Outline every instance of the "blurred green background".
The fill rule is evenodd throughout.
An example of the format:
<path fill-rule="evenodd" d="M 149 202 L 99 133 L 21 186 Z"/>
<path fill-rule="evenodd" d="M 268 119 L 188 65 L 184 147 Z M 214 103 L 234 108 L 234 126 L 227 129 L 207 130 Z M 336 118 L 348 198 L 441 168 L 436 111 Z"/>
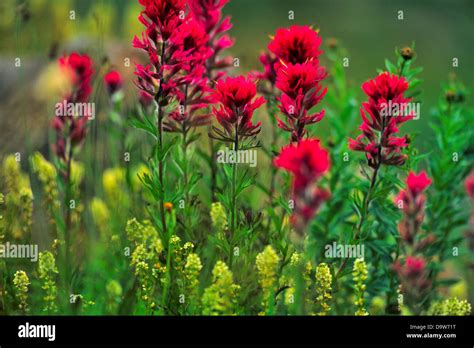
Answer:
<path fill-rule="evenodd" d="M 377 68 L 383 68 L 385 57 L 394 60 L 394 49 L 416 42 L 417 66 L 423 66 L 421 91 L 421 121 L 409 127 L 424 133 L 430 109 L 438 98 L 441 83 L 453 72 L 471 89 L 474 76 L 472 65 L 474 58 L 474 1 L 467 0 L 254 0 L 231 0 L 224 9 L 225 13 L 232 16 L 233 28 L 230 33 L 236 41 L 235 46 L 229 50 L 230 54 L 240 59 L 241 73 L 259 68 L 258 57 L 277 28 L 297 24 L 310 24 L 319 29 L 324 41 L 333 37 L 347 49 L 350 65 L 346 71 L 349 83 L 360 92 L 360 83 L 375 76 Z M 96 62 L 96 93 L 101 93 L 100 80 L 104 72 L 112 66 L 123 70 L 123 57 L 131 57 L 132 61 L 139 59 L 130 44 L 134 34 L 139 34 L 142 28 L 137 19 L 140 8 L 137 0 L 0 0 L 0 128 L 2 152 L 11 148 L 12 133 L 17 133 L 20 128 L 27 130 L 28 136 L 13 137 L 40 145 L 44 144 L 44 129 L 51 114 L 51 105 L 48 101 L 48 86 L 41 77 L 46 67 L 65 51 L 77 50 L 90 52 Z M 135 92 L 132 82 L 133 62 L 125 73 L 129 90 Z M 22 57 L 22 70 L 14 66 L 14 57 Z M 451 60 L 455 57 L 459 59 L 459 67 L 453 69 Z M 404 20 L 397 19 L 399 10 L 403 11 Z M 70 10 L 75 11 L 75 20 L 70 19 Z M 294 11 L 294 20 L 289 20 L 289 11 Z M 31 119 L 35 119 L 34 128 L 30 129 Z M 472 106 L 471 97 L 466 100 Z M 322 62 L 328 64 L 323 55 Z M 10 140 L 6 141 L 5 134 Z"/>

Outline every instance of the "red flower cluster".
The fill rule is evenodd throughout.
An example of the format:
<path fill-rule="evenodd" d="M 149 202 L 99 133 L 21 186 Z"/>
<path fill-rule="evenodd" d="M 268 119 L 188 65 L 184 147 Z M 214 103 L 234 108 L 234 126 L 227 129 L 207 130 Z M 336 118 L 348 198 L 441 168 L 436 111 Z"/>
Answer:
<path fill-rule="evenodd" d="M 181 18 L 179 17 L 185 15 L 186 0 L 139 0 L 139 2 L 144 8 L 139 17 L 140 22 L 145 25 L 146 29 L 147 29 L 146 34 L 149 39 L 156 43 L 161 39 L 165 42 L 181 23 Z"/>
<path fill-rule="evenodd" d="M 407 188 L 399 193 L 394 203 L 399 207 L 403 209 L 404 216 L 398 225 L 398 229 L 403 243 L 405 253 L 409 255 L 406 259 L 403 265 L 397 260 L 394 267 L 402 286 L 402 291 L 407 297 L 407 301 L 412 307 L 416 307 L 420 300 L 431 283 L 428 278 L 428 274 L 426 270 L 426 260 L 421 256 L 412 256 L 419 253 L 434 242 L 435 238 L 432 234 L 426 233 L 423 237 L 420 232 L 424 217 L 424 211 L 425 197 L 423 193 L 431 183 L 431 181 L 424 171 L 417 175 L 411 171 L 407 177 L 406 184 Z"/>
<path fill-rule="evenodd" d="M 202 79 L 205 70 L 204 67 L 204 63 L 213 53 L 211 49 L 208 45 L 209 37 L 204 28 L 198 21 L 191 17 L 181 25 L 171 37 L 170 39 L 171 45 L 170 50 L 172 55 L 171 60 L 171 65 L 177 66 L 185 72 L 185 76 L 181 79 L 180 83 L 193 83 L 195 79 Z"/>
<path fill-rule="evenodd" d="M 261 56 L 260 60 L 264 64 L 265 72 L 257 77 L 266 79 L 283 93 L 279 99 L 280 103 L 279 108 L 287 117 L 286 123 L 278 118 L 278 127 L 291 132 L 291 141 L 300 141 L 306 134 L 305 126 L 318 122 L 324 117 L 324 111 L 308 114 L 310 110 L 319 103 L 326 93 L 326 89 L 322 89 L 321 82 L 327 75 L 325 69 L 319 65 L 319 55 L 323 52 L 319 50 L 322 41 L 317 32 L 308 26 L 292 26 L 288 29 L 279 29 L 268 47 L 273 56 L 267 53 Z"/>
<path fill-rule="evenodd" d="M 87 55 L 80 55 L 74 52 L 70 55 L 59 58 L 59 65 L 64 74 L 71 78 L 71 89 L 64 97 L 63 104 L 76 103 L 83 103 L 87 101 L 92 91 L 91 82 L 91 77 L 93 72 L 91 58 Z M 62 161 L 67 161 L 69 157 L 66 153 L 67 146 L 71 152 L 74 147 L 80 145 L 84 139 L 86 134 L 86 125 L 88 120 L 91 115 L 87 115 L 87 108 L 84 108 L 84 115 L 56 115 L 52 122 L 52 126 L 55 130 L 56 134 L 56 142 L 53 146 L 53 150 Z"/>
<path fill-rule="evenodd" d="M 402 287 L 402 292 L 405 294 L 407 303 L 418 303 L 426 290 L 430 287 L 431 283 L 428 278 L 426 267 L 426 260 L 422 257 L 408 256 L 404 264 L 402 264 L 398 261 L 394 264 L 394 269 L 400 280 Z"/>
<path fill-rule="evenodd" d="M 399 232 L 402 239 L 414 252 L 422 249 L 434 241 L 434 237 L 430 235 L 422 239 L 416 238 L 418 234 L 424 218 L 424 213 L 425 197 L 423 193 L 426 188 L 432 183 L 424 171 L 417 175 L 411 171 L 409 174 L 406 181 L 407 189 L 401 191 L 395 199 L 395 205 L 403 210 L 404 216 L 398 226 Z"/>
<path fill-rule="evenodd" d="M 122 78 L 119 72 L 118 71 L 112 70 L 104 76 L 104 83 L 109 94 L 109 95 L 113 95 L 114 94 L 121 89 L 123 83 Z"/>
<path fill-rule="evenodd" d="M 232 61 L 232 57 L 220 57 L 219 55 L 223 50 L 232 46 L 234 42 L 226 33 L 232 26 L 230 21 L 230 17 L 223 17 L 222 12 L 223 7 L 227 4 L 228 0 L 189 0 L 188 3 L 191 11 L 194 17 L 205 29 L 209 36 L 209 46 L 212 50 L 213 53 L 206 63 L 207 76 L 211 83 L 218 80 L 223 77 L 224 73 L 221 69 L 231 66 Z"/>
<path fill-rule="evenodd" d="M 92 67 L 92 62 L 89 56 L 85 54 L 83 55 L 73 52 L 71 55 L 59 58 L 59 65 L 64 73 L 72 77 L 72 92 L 64 97 L 69 101 L 78 102 L 82 102 L 86 101 L 92 92 L 91 81 L 91 77 L 93 72 Z"/>
<path fill-rule="evenodd" d="M 253 124 L 252 119 L 253 114 L 256 109 L 265 103 L 265 99 L 261 97 L 256 98 L 256 87 L 254 83 L 242 76 L 233 78 L 228 76 L 225 80 L 217 81 L 213 95 L 213 101 L 220 104 L 220 109 L 213 108 L 213 112 L 217 120 L 224 130 L 213 127 L 215 134 L 211 133 L 210 136 L 219 140 L 233 142 L 236 137 L 249 137 L 258 134 L 260 130 L 261 123 Z"/>
<path fill-rule="evenodd" d="M 273 53 L 277 59 L 277 63 L 281 60 L 287 64 L 303 64 L 310 61 L 314 64 L 318 65 L 318 57 L 322 52 L 319 48 L 322 42 L 322 41 L 317 32 L 308 26 L 292 26 L 289 28 L 282 28 L 277 30 L 274 38 L 268 46 L 269 51 Z"/>
<path fill-rule="evenodd" d="M 148 54 L 151 65 L 144 66 L 136 64 L 137 85 L 142 92 L 141 101 L 146 105 L 152 97 L 159 103 L 160 107 L 167 105 L 174 99 L 178 101 L 180 106 L 170 113 L 164 124 L 164 130 L 174 132 L 186 132 L 189 128 L 209 123 L 210 115 L 196 115 L 196 111 L 210 103 L 208 81 L 206 74 L 206 63 L 215 53 L 211 47 L 205 25 L 199 13 L 195 13 L 200 5 L 192 1 L 188 2 L 191 9 L 186 17 L 186 2 L 179 0 L 155 0 L 145 1 L 139 1 L 145 7 L 140 16 L 141 21 L 146 27 L 146 32 L 142 34 L 142 39 L 135 37 L 133 43 L 134 47 L 142 49 Z M 209 7 L 210 2 L 203 3 Z M 151 98 L 145 98 L 148 94 Z"/>
<path fill-rule="evenodd" d="M 320 83 L 327 75 L 324 69 L 318 65 L 308 64 L 283 65 L 277 76 L 276 87 L 283 92 L 279 99 L 280 103 L 280 109 L 287 117 L 287 123 L 277 118 L 278 126 L 282 129 L 292 133 L 291 141 L 300 141 L 306 133 L 305 126 L 311 124 L 318 122 L 324 117 L 324 111 L 318 112 L 308 115 L 309 110 L 319 103 L 326 93 L 326 89 L 321 91 L 322 87 Z"/>
<path fill-rule="evenodd" d="M 330 195 L 328 191 L 319 188 L 315 186 L 317 180 L 330 169 L 329 153 L 321 147 L 318 139 L 307 139 L 301 141 L 295 145 L 291 144 L 283 148 L 279 156 L 275 158 L 274 163 L 276 167 L 284 169 L 293 174 L 293 200 L 295 205 L 292 217 L 292 222 L 297 232 L 302 235 L 306 226 L 312 218 L 322 202 L 328 199 Z"/>
<path fill-rule="evenodd" d="M 363 132 L 355 139 L 349 138 L 349 148 L 352 150 L 365 152 L 370 167 L 377 168 L 382 164 L 389 165 L 402 165 L 406 160 L 406 155 L 401 153 L 401 149 L 408 145 L 408 139 L 405 137 L 399 137 L 393 136 L 399 132 L 398 126 L 403 123 L 414 118 L 415 114 L 402 115 L 406 107 L 406 104 L 412 99 L 403 97 L 404 92 L 408 89 L 408 84 L 404 78 L 385 72 L 379 75 L 374 79 L 362 84 L 362 89 L 368 97 L 368 102 L 364 102 L 360 111 L 363 122 L 359 129 Z"/>

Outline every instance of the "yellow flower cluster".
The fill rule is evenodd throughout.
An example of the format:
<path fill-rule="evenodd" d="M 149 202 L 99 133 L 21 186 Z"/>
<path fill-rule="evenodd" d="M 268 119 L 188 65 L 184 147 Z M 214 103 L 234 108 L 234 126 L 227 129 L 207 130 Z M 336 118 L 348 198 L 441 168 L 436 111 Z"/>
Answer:
<path fill-rule="evenodd" d="M 467 316 L 471 314 L 471 308 L 472 310 L 471 304 L 466 301 L 468 300 L 459 300 L 458 298 L 454 297 L 435 303 L 430 310 L 430 315 L 436 315 L 440 316 L 444 315 L 461 316 Z"/>
<path fill-rule="evenodd" d="M 18 240 L 26 239 L 31 231 L 33 206 L 33 195 L 28 176 L 21 171 L 20 164 L 15 155 L 10 155 L 5 157 L 2 166 L 1 174 L 6 192 L 5 199 L 5 214 L 2 219 L 4 224 L 5 234 L 9 234 L 13 239 Z"/>
<path fill-rule="evenodd" d="M 215 202 L 211 204 L 211 209 L 210 214 L 211 218 L 212 226 L 215 232 L 217 233 L 218 237 L 222 238 L 223 234 L 227 227 L 227 219 L 224 207 L 223 207 L 222 203 L 218 202 Z"/>
<path fill-rule="evenodd" d="M 45 303 L 44 311 L 48 313 L 53 313 L 57 311 L 56 300 L 57 296 L 57 292 L 56 277 L 58 273 L 54 256 L 50 251 L 46 251 L 39 254 L 38 271 L 39 278 L 42 280 L 42 288 L 45 292 L 43 299 Z"/>
<path fill-rule="evenodd" d="M 218 261 L 215 266 L 212 272 L 213 284 L 207 288 L 205 290 L 202 297 L 203 313 L 205 315 L 236 315 L 237 299 L 240 288 L 241 287 L 233 283 L 233 275 L 226 264 L 222 261 Z"/>
<path fill-rule="evenodd" d="M 37 152 L 31 157 L 31 162 L 34 174 L 36 173 L 42 185 L 43 191 L 43 204 L 47 211 L 50 224 L 54 229 L 53 237 L 57 238 L 56 224 L 55 217 L 60 208 L 59 195 L 57 180 L 57 171 L 53 164 L 46 160 L 41 153 Z"/>
<path fill-rule="evenodd" d="M 192 253 L 188 255 L 184 269 L 184 273 L 186 281 L 186 286 L 188 302 L 193 303 L 197 302 L 199 291 L 199 281 L 198 277 L 202 268 L 202 264 L 199 257 L 196 253 Z"/>
<path fill-rule="evenodd" d="M 121 300 L 123 290 L 119 282 L 115 280 L 111 280 L 107 283 L 106 287 L 107 297 L 107 302 L 106 306 L 107 308 L 107 312 L 111 314 L 116 314 L 118 307 L 119 304 Z"/>
<path fill-rule="evenodd" d="M 268 245 L 262 252 L 257 255 L 256 260 L 256 264 L 258 273 L 258 277 L 260 285 L 263 291 L 263 306 L 265 310 L 267 310 L 271 300 L 272 302 L 275 291 L 275 286 L 277 283 L 277 277 L 278 269 L 280 258 L 272 246 Z"/>
<path fill-rule="evenodd" d="M 331 293 L 332 285 L 332 276 L 329 267 L 326 263 L 321 263 L 317 266 L 315 275 L 316 281 L 316 290 L 317 296 L 316 300 L 322 310 L 317 315 L 326 315 L 331 309 L 328 302 L 332 297 Z"/>
<path fill-rule="evenodd" d="M 15 291 L 15 295 L 19 303 L 19 309 L 24 312 L 28 311 L 28 306 L 27 302 L 28 298 L 28 286 L 31 284 L 27 275 L 24 271 L 18 271 L 14 273 L 13 283 Z"/>
<path fill-rule="evenodd" d="M 173 268 L 181 274 L 183 274 L 187 258 L 192 251 L 193 251 L 194 247 L 193 243 L 187 242 L 181 247 L 181 240 L 177 235 L 173 235 L 170 240 L 170 247 L 172 251 Z"/>
<path fill-rule="evenodd" d="M 355 260 L 352 273 L 354 282 L 355 293 L 356 297 L 355 303 L 357 310 L 355 313 L 356 316 L 364 316 L 369 315 L 365 308 L 365 304 L 364 295 L 366 288 L 365 282 L 368 277 L 368 271 L 366 262 L 361 257 Z"/>
<path fill-rule="evenodd" d="M 101 199 L 97 197 L 94 197 L 91 202 L 90 207 L 93 219 L 97 227 L 100 232 L 102 237 L 108 238 L 107 232 L 109 228 L 107 228 L 110 216 L 110 212 L 105 202 Z"/>
<path fill-rule="evenodd" d="M 126 181 L 125 170 L 122 168 L 116 167 L 118 168 L 110 168 L 104 171 L 102 179 L 103 188 L 107 198 L 111 203 L 119 203 L 121 200 L 126 198 L 125 189 Z"/>
<path fill-rule="evenodd" d="M 164 273 L 164 268 L 159 261 L 159 256 L 163 250 L 163 246 L 156 230 L 148 220 L 140 223 L 134 218 L 127 222 L 126 230 L 128 238 L 135 246 L 131 256 L 131 264 L 134 269 L 134 273 L 140 285 L 140 296 L 149 311 L 153 313 L 156 308 L 156 304 L 154 300 L 155 279 L 159 278 Z"/>

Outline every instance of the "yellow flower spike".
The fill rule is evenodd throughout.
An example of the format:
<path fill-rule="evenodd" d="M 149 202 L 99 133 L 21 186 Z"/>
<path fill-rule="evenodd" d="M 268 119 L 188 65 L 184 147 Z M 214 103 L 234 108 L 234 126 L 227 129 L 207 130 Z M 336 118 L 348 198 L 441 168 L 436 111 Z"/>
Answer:
<path fill-rule="evenodd" d="M 237 297 L 241 287 L 233 283 L 233 275 L 226 264 L 222 261 L 218 261 L 215 266 L 212 272 L 213 284 L 205 290 L 202 297 L 203 313 L 205 315 L 236 315 Z"/>
<path fill-rule="evenodd" d="M 329 313 L 331 308 L 327 302 L 332 298 L 331 294 L 332 286 L 332 276 L 329 267 L 326 263 L 320 263 L 316 268 L 316 290 L 317 296 L 316 300 L 322 310 L 316 314 L 323 316 Z"/>
<path fill-rule="evenodd" d="M 2 168 L 3 179 L 5 183 L 6 193 L 19 193 L 21 185 L 19 178 L 23 176 L 21 172 L 20 163 L 16 159 L 15 155 L 9 155 L 4 158 Z"/>
<path fill-rule="evenodd" d="M 45 292 L 43 299 L 45 303 L 43 310 L 48 313 L 52 313 L 57 312 L 57 307 L 56 303 L 57 293 L 56 277 L 59 272 L 56 266 L 54 255 L 48 251 L 39 253 L 38 270 L 38 274 L 41 281 L 42 279 L 42 288 Z"/>
<path fill-rule="evenodd" d="M 13 284 L 15 289 L 15 296 L 19 303 L 19 309 L 25 312 L 29 311 L 28 310 L 28 303 L 27 305 L 29 287 L 30 283 L 29 279 L 26 273 L 22 270 L 15 272 L 13 280 Z"/>
<path fill-rule="evenodd" d="M 187 256 L 185 267 L 184 265 L 184 274 L 186 281 L 186 290 L 187 294 L 188 302 L 193 303 L 197 302 L 199 287 L 199 280 L 198 278 L 202 268 L 202 264 L 199 257 L 196 253 L 192 253 Z"/>
<path fill-rule="evenodd" d="M 272 246 L 268 245 L 263 252 L 259 253 L 256 258 L 256 263 L 258 274 L 259 282 L 261 287 L 263 291 L 263 306 L 266 311 L 269 305 L 269 301 L 271 301 L 271 297 L 274 293 L 277 282 L 277 275 L 280 259 L 280 258 Z"/>
<path fill-rule="evenodd" d="M 95 197 L 94 197 L 91 202 L 90 208 L 94 222 L 100 231 L 103 232 L 107 230 L 106 227 L 108 224 L 110 216 L 110 212 L 105 202 L 99 198 Z"/>
<path fill-rule="evenodd" d="M 354 287 L 356 296 L 355 303 L 357 307 L 357 312 L 356 310 L 355 315 L 360 316 L 364 316 L 369 315 L 365 308 L 365 304 L 364 295 L 366 288 L 365 282 L 368 277 L 368 272 L 367 265 L 362 257 L 355 260 L 352 273 L 354 282 L 355 283 Z"/>
<path fill-rule="evenodd" d="M 218 237 L 223 238 L 223 233 L 227 228 L 227 218 L 224 207 L 223 207 L 222 203 L 218 202 L 215 202 L 211 204 L 210 216 L 211 218 L 212 226 Z"/>

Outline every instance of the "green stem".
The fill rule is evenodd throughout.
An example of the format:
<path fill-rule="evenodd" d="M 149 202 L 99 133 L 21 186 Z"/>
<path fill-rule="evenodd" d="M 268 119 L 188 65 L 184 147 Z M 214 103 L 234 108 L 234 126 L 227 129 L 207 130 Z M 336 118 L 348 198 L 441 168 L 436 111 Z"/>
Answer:
<path fill-rule="evenodd" d="M 65 209 L 66 207 L 65 216 L 65 223 L 64 238 L 65 246 L 64 244 L 65 251 L 64 255 L 65 275 L 65 291 L 70 292 L 71 280 L 70 270 L 71 266 L 70 258 L 70 254 L 71 214 L 71 209 L 70 205 L 72 185 L 71 180 L 73 149 L 71 141 L 69 141 L 69 146 L 67 158 L 67 164 L 65 182 Z"/>
<path fill-rule="evenodd" d="M 188 149 L 187 138 L 188 132 L 187 123 L 185 119 L 182 124 L 182 142 L 183 164 L 183 180 L 184 198 L 185 202 L 183 211 L 184 213 L 183 219 L 185 235 L 190 239 L 189 229 L 192 231 L 189 221 L 191 199 L 190 201 L 189 182 L 188 164 L 187 149 Z M 186 112 L 187 106 L 188 90 L 188 86 L 186 84 L 184 94 L 184 101 L 183 106 L 184 108 L 184 112 Z"/>
<path fill-rule="evenodd" d="M 161 107 L 164 77 L 161 75 L 159 88 L 155 98 L 157 105 L 157 133 L 156 154 L 159 154 L 158 159 L 158 178 L 160 187 L 159 202 L 159 207 L 162 229 L 162 234 L 167 237 L 167 255 L 166 282 L 163 290 L 162 303 L 162 307 L 164 307 L 168 300 L 168 292 L 171 282 L 171 255 L 172 251 L 170 247 L 170 242 L 171 236 L 168 235 L 166 220 L 164 202 L 165 204 L 164 179 L 163 171 L 164 167 L 163 144 L 163 111 Z M 163 41 L 160 64 L 164 65 L 166 45 Z"/>
<path fill-rule="evenodd" d="M 157 93 L 155 97 L 157 104 L 157 130 L 158 134 L 157 138 L 156 151 L 159 155 L 158 168 L 158 172 L 160 188 L 160 193 L 159 208 L 163 233 L 165 235 L 167 235 L 166 218 L 164 205 L 165 201 L 164 192 L 164 174 L 163 176 L 164 159 L 162 155 L 163 149 L 163 111 L 161 105 L 161 99 L 163 90 L 162 87 L 164 78 L 162 76 L 160 80 L 160 85 Z M 166 50 L 165 41 L 162 45 L 161 60 L 161 65 L 164 65 L 165 48 Z"/>
<path fill-rule="evenodd" d="M 355 231 L 353 238 L 353 242 L 357 242 L 360 236 L 362 227 L 368 215 L 369 206 L 372 198 L 372 193 L 375 187 L 378 173 L 380 168 L 382 164 L 382 149 L 383 151 L 382 142 L 383 135 L 386 125 L 386 118 L 382 116 L 382 125 L 379 136 L 378 147 L 377 159 L 376 163 L 371 180 L 369 188 L 364 198 L 362 214 L 358 224 Z M 348 258 L 345 258 L 339 269 L 335 276 L 337 280 L 342 273 L 348 262 Z"/>
<path fill-rule="evenodd" d="M 232 243 L 236 233 L 237 225 L 237 218 L 236 195 L 236 185 L 237 169 L 237 165 L 234 160 L 232 164 L 231 192 L 231 227 L 230 248 L 229 263 L 229 267 L 231 267 L 233 262 L 233 258 Z M 235 125 L 234 147 L 235 155 L 236 155 L 239 148 L 238 124 L 237 121 Z"/>

